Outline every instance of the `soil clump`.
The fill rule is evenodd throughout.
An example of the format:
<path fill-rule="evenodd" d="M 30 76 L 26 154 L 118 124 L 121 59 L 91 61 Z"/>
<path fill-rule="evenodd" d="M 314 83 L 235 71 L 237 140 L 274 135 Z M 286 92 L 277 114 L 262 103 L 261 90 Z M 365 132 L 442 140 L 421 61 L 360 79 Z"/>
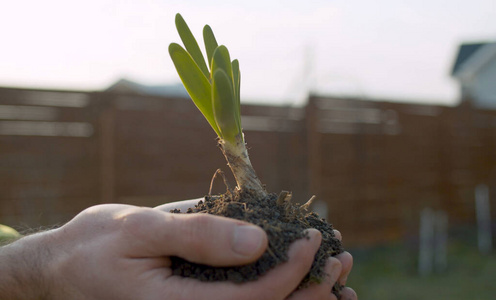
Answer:
<path fill-rule="evenodd" d="M 292 242 L 298 239 L 305 238 L 305 230 L 311 228 L 318 229 L 322 234 L 322 242 L 320 248 L 316 254 L 311 270 L 301 282 L 299 288 L 304 287 L 313 282 L 321 282 L 326 275 L 324 269 L 327 258 L 343 252 L 342 244 L 334 235 L 333 226 L 313 212 L 307 212 L 308 205 L 301 205 L 291 202 L 289 193 L 283 192 L 279 195 L 271 193 L 265 199 L 256 199 L 251 193 L 242 191 L 241 193 L 228 193 L 218 196 L 205 196 L 204 200 L 199 202 L 193 209 L 189 209 L 186 213 L 205 213 L 227 217 L 252 223 L 261 227 L 267 232 L 269 247 L 259 260 L 251 264 L 233 267 L 215 267 L 189 262 L 178 257 L 173 257 L 171 267 L 175 275 L 195 278 L 202 281 L 230 281 L 238 283 L 255 280 L 277 265 L 288 260 L 288 250 Z M 339 294 L 340 287 L 336 285 L 333 292 Z M 172 213 L 180 213 L 180 210 L 173 210 Z"/>

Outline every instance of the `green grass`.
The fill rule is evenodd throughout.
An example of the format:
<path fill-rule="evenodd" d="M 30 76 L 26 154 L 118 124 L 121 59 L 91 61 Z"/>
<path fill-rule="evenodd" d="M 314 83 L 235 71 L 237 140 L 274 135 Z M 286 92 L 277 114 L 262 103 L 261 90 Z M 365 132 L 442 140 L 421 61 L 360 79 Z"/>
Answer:
<path fill-rule="evenodd" d="M 347 284 L 355 290 L 361 300 L 382 300 L 393 299 L 398 300 L 439 299 L 462 300 L 496 299 L 496 253 L 489 255 L 483 255 L 479 254 L 475 245 L 468 245 L 459 241 L 451 241 L 448 246 L 448 268 L 443 272 L 421 277 L 416 273 L 417 255 L 416 247 L 407 247 L 403 245 L 391 245 L 365 250 L 350 250 L 354 258 L 354 266 Z"/>

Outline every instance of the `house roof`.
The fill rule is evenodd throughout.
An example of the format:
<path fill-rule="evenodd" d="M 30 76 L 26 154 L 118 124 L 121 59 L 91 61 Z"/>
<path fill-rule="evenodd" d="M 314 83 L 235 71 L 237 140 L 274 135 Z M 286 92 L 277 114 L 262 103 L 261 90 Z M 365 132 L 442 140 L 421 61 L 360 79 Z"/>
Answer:
<path fill-rule="evenodd" d="M 462 44 L 459 48 L 458 52 L 457 57 L 452 70 L 452 74 L 457 73 L 455 72 L 459 69 L 463 62 L 464 62 L 471 56 L 482 46 L 486 44 L 487 43 L 474 43 L 470 44 Z"/>
<path fill-rule="evenodd" d="M 470 43 L 462 44 L 459 48 L 458 52 L 457 57 L 453 66 L 451 73 L 453 77 L 461 78 L 476 73 L 479 69 L 485 65 L 491 60 L 496 57 L 496 42 L 486 42 L 482 43 Z"/>
<path fill-rule="evenodd" d="M 120 79 L 105 90 L 109 92 L 115 92 L 130 93 L 144 95 L 162 96 L 177 97 L 189 97 L 187 92 L 182 84 L 158 85 L 147 85 L 136 82 L 126 79 Z"/>

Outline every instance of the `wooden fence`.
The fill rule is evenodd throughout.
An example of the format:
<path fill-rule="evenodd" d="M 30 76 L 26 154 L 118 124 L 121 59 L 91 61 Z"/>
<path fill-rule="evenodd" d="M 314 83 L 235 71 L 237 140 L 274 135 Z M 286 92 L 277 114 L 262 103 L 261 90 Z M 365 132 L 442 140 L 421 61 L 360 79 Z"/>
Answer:
<path fill-rule="evenodd" d="M 415 231 L 420 210 L 425 207 L 447 210 L 451 223 L 474 221 L 474 187 L 482 182 L 493 188 L 496 184 L 495 158 L 496 116 L 495 112 L 475 110 L 470 107 L 448 107 L 312 97 L 304 108 L 247 105 L 242 108 L 243 124 L 252 162 L 259 175 L 270 191 L 292 190 L 296 201 L 304 202 L 314 193 L 328 208 L 327 218 L 343 232 L 348 245 L 371 244 L 400 238 Z M 229 173 L 223 157 L 216 146 L 215 135 L 190 100 L 179 98 L 162 98 L 128 94 L 0 88 L 0 222 L 17 227 L 31 227 L 63 223 L 86 207 L 96 204 L 113 202 L 152 206 L 171 201 L 202 196 L 208 192 L 211 177 L 218 167 Z M 217 181 L 214 191 L 223 192 L 225 188 Z"/>
<path fill-rule="evenodd" d="M 397 239 L 417 233 L 420 210 L 426 207 L 447 211 L 451 224 L 474 222 L 475 217 L 474 190 L 478 184 L 485 184 L 491 187 L 496 187 L 496 130 L 496 114 L 491 111 L 475 110 L 468 106 L 453 107 L 323 98 L 312 97 L 307 107 L 307 115 L 309 138 L 311 181 L 311 189 L 327 200 L 330 208 L 329 218 L 340 229 L 351 244 L 367 244 Z M 496 204 L 492 196 L 492 205 Z"/>

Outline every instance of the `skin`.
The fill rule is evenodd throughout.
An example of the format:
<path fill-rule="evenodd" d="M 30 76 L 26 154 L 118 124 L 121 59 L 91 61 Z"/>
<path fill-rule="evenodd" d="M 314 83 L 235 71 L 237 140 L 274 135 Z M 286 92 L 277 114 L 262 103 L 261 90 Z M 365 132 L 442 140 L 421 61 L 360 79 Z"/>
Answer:
<path fill-rule="evenodd" d="M 352 266 L 352 257 L 346 252 L 335 258 L 330 258 L 326 266 L 329 276 L 324 283 L 291 293 L 308 271 L 321 240 L 320 231 L 309 229 L 309 239 L 296 240 L 289 250 L 289 261 L 273 269 L 256 281 L 240 284 L 228 282 L 202 282 L 192 279 L 173 276 L 170 267 L 170 256 L 179 256 L 191 261 L 216 266 L 228 266 L 245 264 L 255 261 L 267 248 L 267 237 L 261 228 L 236 220 L 204 214 L 169 214 L 169 209 L 192 203 L 162 205 L 156 209 L 116 204 L 106 204 L 88 208 L 62 227 L 26 237 L 0 249 L 0 294 L 2 299 L 166 299 L 231 299 L 244 300 L 253 299 L 270 300 L 337 299 L 330 291 L 336 280 L 344 284 Z M 353 290 L 346 288 L 341 299 L 357 299 Z"/>

